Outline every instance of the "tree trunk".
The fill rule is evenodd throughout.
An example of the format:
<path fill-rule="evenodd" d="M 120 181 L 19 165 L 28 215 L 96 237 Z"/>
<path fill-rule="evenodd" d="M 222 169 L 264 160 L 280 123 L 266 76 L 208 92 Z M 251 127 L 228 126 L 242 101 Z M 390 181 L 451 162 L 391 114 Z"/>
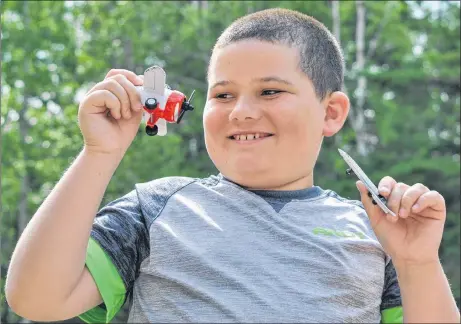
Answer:
<path fill-rule="evenodd" d="M 203 10 L 207 10 L 208 8 L 208 1 L 206 0 L 202 0 L 201 2 L 200 0 L 201 9 Z"/>
<path fill-rule="evenodd" d="M 339 44 L 341 45 L 340 28 L 340 9 L 339 0 L 333 0 L 332 3 L 332 11 L 333 29 L 333 33 Z"/>
<path fill-rule="evenodd" d="M 364 114 L 364 108 L 366 99 L 367 83 L 366 76 L 360 75 L 358 77 L 355 93 L 356 98 L 354 108 L 353 118 L 350 119 L 356 134 L 357 150 L 358 154 L 362 156 L 367 155 L 368 151 L 366 140 L 367 140 L 367 135 Z M 365 36 L 366 28 L 365 24 L 366 14 L 366 9 L 363 0 L 357 0 L 356 3 L 357 18 L 356 29 L 356 60 L 354 68 L 356 72 L 355 75 L 360 74 L 364 70 L 366 62 L 365 53 Z"/>
<path fill-rule="evenodd" d="M 384 16 L 379 25 L 375 33 L 369 43 L 368 50 L 366 53 L 366 10 L 364 0 L 356 0 L 356 15 L 357 13 L 355 38 L 356 46 L 356 61 L 352 66 L 353 76 L 358 75 L 354 94 L 355 100 L 351 100 L 351 108 L 348 120 L 356 135 L 356 148 L 358 155 L 365 156 L 369 153 L 371 144 L 369 141 L 370 135 L 367 131 L 367 127 L 364 113 L 366 105 L 367 91 L 367 78 L 361 74 L 366 67 L 367 62 L 373 57 L 379 42 L 380 37 L 385 26 L 388 23 L 393 7 L 396 3 L 391 1 L 387 2 L 384 11 Z M 332 1 L 333 32 L 339 43 L 340 41 L 340 20 L 339 1 Z M 345 84 L 342 89 L 347 95 L 347 89 Z"/>
<path fill-rule="evenodd" d="M 369 42 L 368 51 L 366 55 L 366 61 L 370 60 L 373 56 L 376 50 L 379 40 L 384 28 L 388 23 L 391 17 L 391 13 L 396 9 L 394 7 L 398 5 L 398 3 L 393 1 L 388 1 L 384 9 L 384 18 L 382 19 L 381 20 L 379 25 L 374 35 Z"/>

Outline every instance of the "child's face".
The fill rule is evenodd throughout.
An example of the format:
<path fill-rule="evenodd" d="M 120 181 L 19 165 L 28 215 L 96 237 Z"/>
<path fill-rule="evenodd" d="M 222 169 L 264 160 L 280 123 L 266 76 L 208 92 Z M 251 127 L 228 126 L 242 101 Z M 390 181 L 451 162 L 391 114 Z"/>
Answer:
<path fill-rule="evenodd" d="M 299 54 L 296 48 L 253 40 L 244 40 L 215 51 L 210 66 L 208 95 L 203 119 L 206 145 L 210 157 L 219 171 L 228 178 L 244 186 L 262 189 L 299 189 L 312 185 L 312 173 L 324 135 L 331 136 L 325 128 L 326 112 L 325 103 L 317 98 L 311 81 L 299 68 Z M 229 137 L 240 133 L 248 134 L 247 140 Z M 257 139 L 252 139 L 256 133 Z"/>

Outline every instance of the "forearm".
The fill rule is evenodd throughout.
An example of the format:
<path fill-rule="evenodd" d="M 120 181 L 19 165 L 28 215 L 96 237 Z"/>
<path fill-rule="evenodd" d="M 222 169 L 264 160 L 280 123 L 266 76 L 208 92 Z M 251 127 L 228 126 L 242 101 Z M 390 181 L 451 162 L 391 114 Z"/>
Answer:
<path fill-rule="evenodd" d="M 460 323 L 460 314 L 454 299 L 446 276 L 439 261 L 430 264 L 420 265 L 404 265 L 396 266 L 399 284 L 401 291 L 403 305 L 404 323 Z"/>
<path fill-rule="evenodd" d="M 29 301 L 36 303 L 57 303 L 67 297 L 72 291 L 81 276 L 85 264 L 86 250 L 93 222 L 103 196 L 108 184 L 120 161 L 112 156 L 90 154 L 84 150 L 80 154 L 36 212 L 21 236 L 12 257 L 7 278 L 6 292 L 8 301 L 25 304 Z"/>

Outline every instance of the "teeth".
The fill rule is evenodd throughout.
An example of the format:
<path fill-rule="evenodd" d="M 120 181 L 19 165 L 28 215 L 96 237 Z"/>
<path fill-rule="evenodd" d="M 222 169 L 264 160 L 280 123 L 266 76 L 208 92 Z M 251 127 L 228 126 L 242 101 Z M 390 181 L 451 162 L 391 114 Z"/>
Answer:
<path fill-rule="evenodd" d="M 259 133 L 254 134 L 238 135 L 236 135 L 234 137 L 234 139 L 240 141 L 251 140 L 258 139 L 263 137 L 264 136 Z"/>

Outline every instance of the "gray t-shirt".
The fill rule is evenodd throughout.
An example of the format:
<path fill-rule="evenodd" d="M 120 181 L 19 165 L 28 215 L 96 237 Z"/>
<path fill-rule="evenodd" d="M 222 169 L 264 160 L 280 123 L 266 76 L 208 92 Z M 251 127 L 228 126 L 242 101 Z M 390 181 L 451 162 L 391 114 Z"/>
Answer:
<path fill-rule="evenodd" d="M 105 302 L 98 310 L 116 312 L 129 296 L 130 306 L 129 322 L 216 322 L 319 322 L 380 323 L 384 310 L 401 309 L 401 297 L 395 270 L 371 228 L 368 218 L 360 202 L 344 199 L 334 192 L 316 187 L 293 191 L 250 191 L 218 175 L 203 179 L 180 177 L 168 177 L 137 185 L 135 190 L 103 207 L 96 216 L 90 239 L 104 252 L 120 282 L 118 291 L 107 283 L 110 271 L 98 275 L 104 264 L 100 257 L 87 257 L 87 265 L 93 275 Z M 116 306 L 109 305 L 117 293 L 119 301 Z M 89 316 L 81 315 L 84 320 L 91 321 Z"/>

